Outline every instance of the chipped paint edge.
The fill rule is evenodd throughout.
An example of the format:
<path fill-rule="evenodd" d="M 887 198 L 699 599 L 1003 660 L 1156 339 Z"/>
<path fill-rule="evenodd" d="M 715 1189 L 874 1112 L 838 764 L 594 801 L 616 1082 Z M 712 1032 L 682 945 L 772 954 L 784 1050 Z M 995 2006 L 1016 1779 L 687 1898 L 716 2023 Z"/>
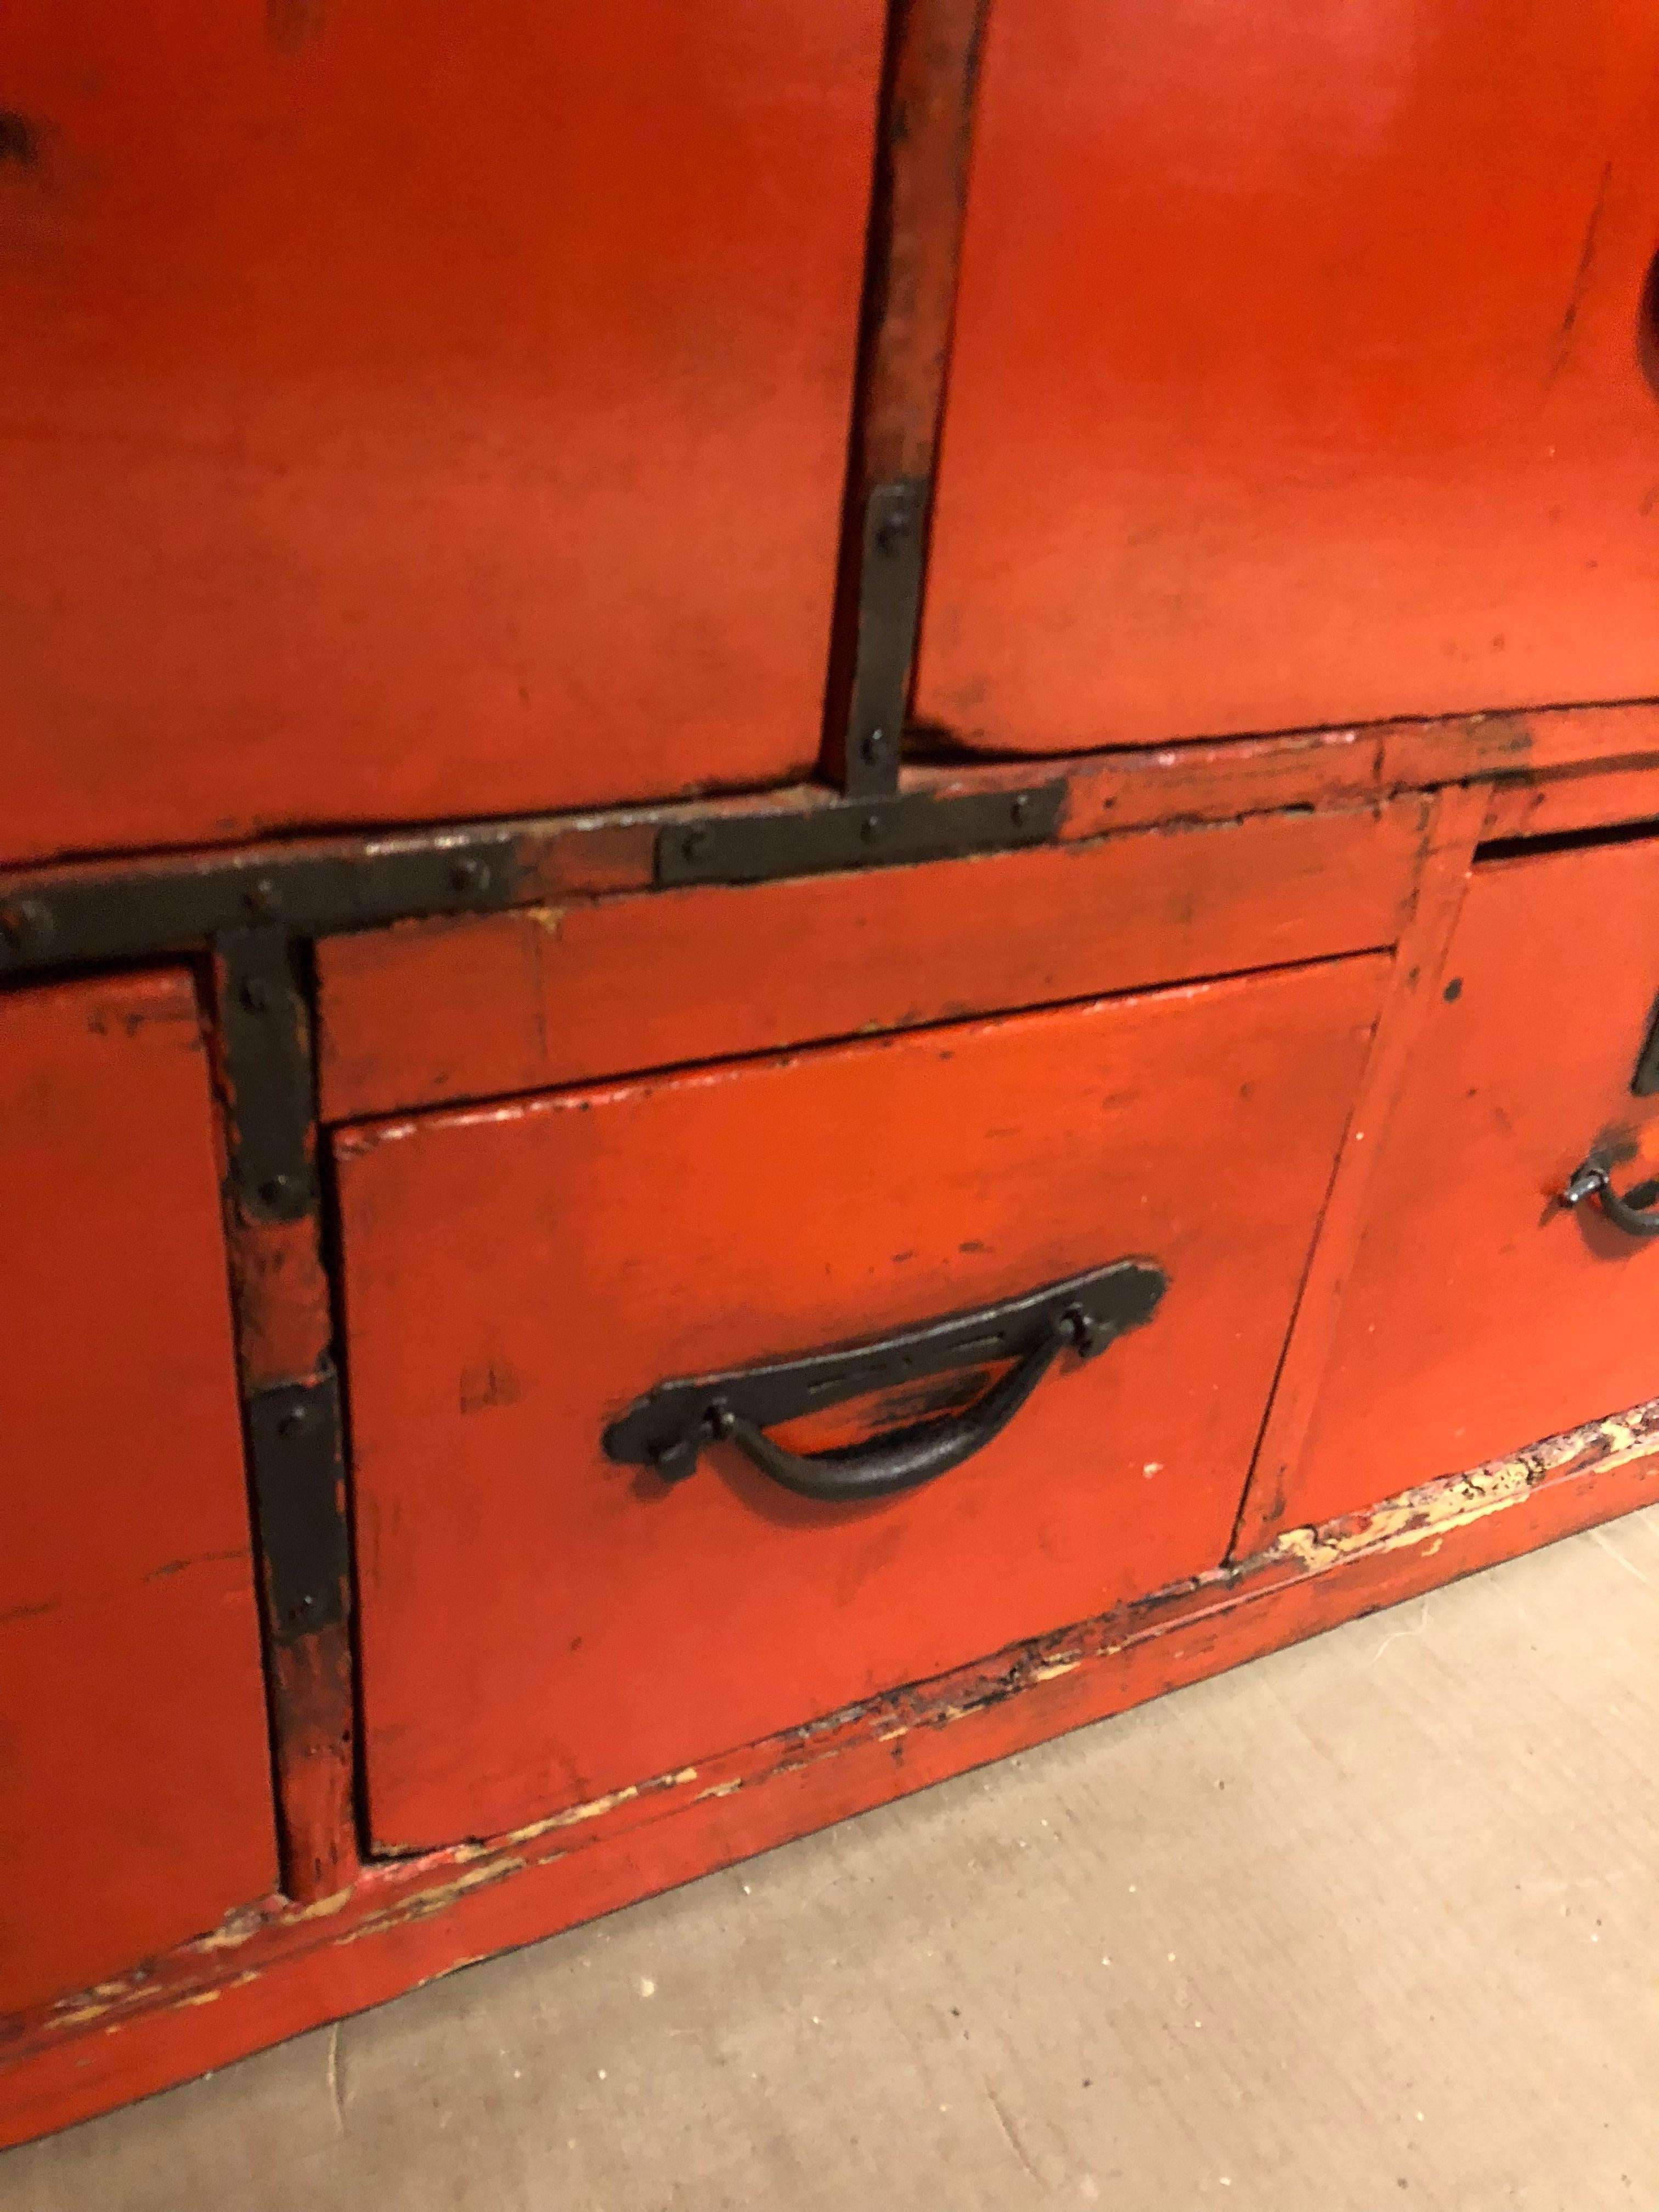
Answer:
<path fill-rule="evenodd" d="M 316 1960 L 320 1954 L 439 1917 L 474 1894 L 609 1844 L 638 1863 L 628 1840 L 640 1830 L 876 1747 L 901 1763 L 907 1738 L 935 1736 L 1030 1691 L 1059 1683 L 1188 1631 L 1314 1589 L 1327 1576 L 1418 1550 L 1432 1559 L 1452 1533 L 1510 1514 L 1549 1491 L 1649 1462 L 1659 1479 L 1659 1399 L 1544 1440 L 1520 1453 L 1404 1492 L 1370 1511 L 1281 1534 L 1265 1551 L 939 1677 L 822 1717 L 763 1742 L 582 1802 L 511 1833 L 410 1857 L 370 1863 L 354 1888 L 302 1907 L 276 1897 L 246 1908 L 167 1955 L 11 2023 L 0 2054 L 0 2143 L 27 2138 L 6 2121 L 11 2091 L 35 2065 L 146 2023 L 164 2035 L 166 2020 Z M 106 2107 L 124 2093 L 103 2089 L 91 2057 L 81 2057 L 70 2118 Z M 1122 1708 L 1107 1698 L 1099 1710 L 1034 1715 L 1031 1741 Z M 1606 1510 L 1589 1504 L 1538 1541 L 1628 1510 L 1643 1500 L 1626 1487 Z M 506 1946 L 502 1942 L 406 1972 L 396 1987 L 411 1989 Z M 921 1781 L 940 1778 L 994 1755 L 969 1749 L 934 1760 Z M 1276 1638 L 1285 1643 L 1369 1608 L 1361 1599 Z M 505 1941 L 529 1941 L 587 1916 L 567 1912 Z M 1236 1662 L 1206 1646 L 1183 1680 Z M 263 2034 L 238 2030 L 236 2055 L 294 2031 L 285 2027 Z M 710 1848 L 709 1868 L 764 1845 Z M 319 2021 L 361 2006 L 362 1998 L 317 2012 Z M 643 1879 L 635 1894 L 663 1886 Z"/>

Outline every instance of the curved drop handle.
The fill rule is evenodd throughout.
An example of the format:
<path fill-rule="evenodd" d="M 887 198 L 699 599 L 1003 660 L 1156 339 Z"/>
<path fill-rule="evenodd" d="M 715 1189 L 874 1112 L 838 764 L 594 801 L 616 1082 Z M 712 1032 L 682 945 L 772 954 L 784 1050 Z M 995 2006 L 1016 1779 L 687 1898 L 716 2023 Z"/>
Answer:
<path fill-rule="evenodd" d="M 1067 1316 L 973 1407 L 961 1413 L 902 1429 L 868 1443 L 798 1455 L 773 1442 L 763 1431 L 723 1405 L 715 1410 L 712 1424 L 715 1437 L 734 1442 L 760 1470 L 799 1496 L 825 1502 L 860 1502 L 890 1496 L 921 1486 L 962 1464 L 999 1435 L 1033 1393 L 1065 1345 L 1077 1341 L 1085 1317 L 1078 1312 Z"/>
<path fill-rule="evenodd" d="M 1091 1359 L 1122 1334 L 1151 1320 L 1167 1285 L 1162 1272 L 1148 1261 L 1121 1261 L 990 1307 L 951 1316 L 879 1339 L 712 1376 L 662 1383 L 606 1429 L 604 1446 L 611 1460 L 648 1467 L 671 1484 L 692 1474 L 706 1446 L 729 1440 L 774 1480 L 797 1495 L 823 1502 L 866 1502 L 914 1489 L 960 1466 L 1006 1428 L 1066 1349 Z M 951 1371 L 1006 1362 L 1012 1365 L 972 1407 L 864 1442 L 811 1455 L 790 1452 L 764 1431 L 824 1407 Z"/>
<path fill-rule="evenodd" d="M 1594 1197 L 1607 1218 L 1625 1234 L 1635 1239 L 1659 1238 L 1659 1207 L 1650 1212 L 1634 1206 L 1613 1190 L 1608 1167 L 1594 1155 L 1574 1173 L 1561 1194 L 1561 1203 L 1572 1208 Z"/>

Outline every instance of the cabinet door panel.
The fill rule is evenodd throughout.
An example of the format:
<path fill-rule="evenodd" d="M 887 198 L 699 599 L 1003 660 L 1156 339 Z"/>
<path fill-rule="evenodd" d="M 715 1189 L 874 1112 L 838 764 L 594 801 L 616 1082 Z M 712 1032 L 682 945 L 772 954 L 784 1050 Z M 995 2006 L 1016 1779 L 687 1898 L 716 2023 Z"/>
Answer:
<path fill-rule="evenodd" d="M 1475 872 L 1405 1092 L 1385 1132 L 1363 1240 L 1343 1294 L 1328 1366 L 1302 1458 L 1287 1483 L 1282 1521 L 1294 1526 L 1360 1508 L 1408 1486 L 1469 1468 L 1659 1394 L 1659 1243 L 1626 1237 L 1589 1201 L 1573 1212 L 1559 1202 L 1568 1180 L 1594 1152 L 1607 1158 L 1621 1192 L 1659 1176 L 1659 1098 L 1634 1095 L 1632 1079 L 1659 990 L 1659 846 L 1640 843 L 1497 862 Z"/>
<path fill-rule="evenodd" d="M 816 755 L 842 484 L 881 34 L 879 1 L 499 0 L 474 9 L 403 0 L 18 0 L 0 16 L 0 99 L 16 116 L 0 147 L 0 347 L 8 526 L 0 555 L 0 810 L 13 852 L 213 839 L 270 824 L 489 814 L 786 776 Z"/>
<path fill-rule="evenodd" d="M 1026 0 L 991 15 L 930 562 L 918 713 L 987 745 L 1036 750 L 1647 695 L 1659 688 L 1659 419 L 1650 263 L 1659 241 L 1659 19 L 1644 0 L 1354 0 L 1340 8 L 1224 6 L 1210 0 Z"/>
<path fill-rule="evenodd" d="M 205 1054 L 190 978 L 174 972 L 15 994 L 0 1001 L 0 1171 L 9 1296 L 0 1406 L 0 2014 L 101 1979 L 218 1922 L 227 1911 L 271 1891 L 276 1880 L 266 1723 Z"/>

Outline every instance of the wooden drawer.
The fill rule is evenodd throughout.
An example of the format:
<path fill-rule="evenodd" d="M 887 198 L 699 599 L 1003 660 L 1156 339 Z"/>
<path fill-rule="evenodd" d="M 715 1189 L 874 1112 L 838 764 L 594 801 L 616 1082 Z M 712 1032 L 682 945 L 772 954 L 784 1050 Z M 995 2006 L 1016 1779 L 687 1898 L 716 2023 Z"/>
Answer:
<path fill-rule="evenodd" d="M 1218 1564 L 1223 1553 L 1388 968 L 1364 956 L 1270 975 L 349 1128 L 335 1138 L 348 1310 L 368 1794 L 374 1842 L 397 1850 L 506 1830 L 831 1711 Z M 1003 1432 L 969 1461 L 913 1493 L 848 1506 L 797 1498 L 724 1443 L 680 1482 L 606 1458 L 605 1429 L 655 1385 L 888 1333 L 1028 1291 L 1127 1257 L 1156 1263 L 1170 1284 L 1154 1318 L 1085 1363 L 1068 1351 Z M 930 1389 L 888 1395 L 782 1441 L 849 1443 L 940 1402 Z M 948 1407 L 1007 1371 L 990 1354 L 942 1393 Z"/>
<path fill-rule="evenodd" d="M 1659 1394 L 1659 1246 L 1620 1233 L 1590 1197 L 1572 1211 L 1559 1200 L 1571 1176 L 1595 1154 L 1608 1162 L 1620 1192 L 1659 1172 L 1659 1098 L 1636 1095 L 1632 1082 L 1659 992 L 1659 843 L 1637 842 L 1492 861 L 1474 870 L 1429 1018 L 1375 1169 L 1367 1224 L 1340 1304 L 1330 1358 L 1302 1455 L 1287 1483 L 1279 1523 L 1295 1526 L 1364 1506 L 1407 1486 L 1474 1465 Z"/>
<path fill-rule="evenodd" d="M 880 0 L 713 0 L 668 10 L 649 0 L 501 0 L 466 13 L 388 0 L 175 0 L 163 10 L 107 0 L 20 0 L 0 14 L 0 370 L 7 395 L 7 534 L 0 550 L 0 808 L 9 854 L 215 841 L 278 824 L 474 817 L 788 778 L 817 753 L 854 372 L 883 23 Z"/>
<path fill-rule="evenodd" d="M 6 1458 L 0 1489 L 0 2014 L 99 1981 L 214 1924 L 276 1885 L 269 1752 L 205 1054 L 190 977 L 173 972 L 16 993 L 0 1001 L 0 1155 L 9 1298 L 0 1403 Z"/>
<path fill-rule="evenodd" d="M 746 885 L 572 900 L 494 915 L 428 922 L 324 939 L 316 951 L 322 1015 L 319 1077 L 325 1118 L 337 1121 L 600 1077 L 1375 949 L 1395 942 L 1410 911 L 1430 819 L 1429 804 L 1414 797 L 1380 806 L 1275 815 L 1089 839 L 1037 851 Z"/>

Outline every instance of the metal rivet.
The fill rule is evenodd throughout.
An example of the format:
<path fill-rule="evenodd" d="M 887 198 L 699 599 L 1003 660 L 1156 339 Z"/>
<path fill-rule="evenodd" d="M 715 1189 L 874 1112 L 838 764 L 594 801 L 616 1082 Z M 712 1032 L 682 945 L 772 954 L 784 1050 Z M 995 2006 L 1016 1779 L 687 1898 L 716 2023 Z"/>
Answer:
<path fill-rule="evenodd" d="M 1021 827 L 1025 824 L 1030 811 L 1030 801 L 1028 794 L 1019 793 L 1012 801 L 1010 811 L 1012 821 L 1016 827 Z"/>
<path fill-rule="evenodd" d="M 488 889 L 490 879 L 490 872 L 485 862 L 476 857 L 470 856 L 456 860 L 450 871 L 450 881 L 453 889 L 459 893 L 479 892 Z"/>
<path fill-rule="evenodd" d="M 863 740 L 861 750 L 863 757 L 866 763 L 873 763 L 882 757 L 885 749 L 885 732 L 878 727 L 867 733 Z"/>
<path fill-rule="evenodd" d="M 872 812 L 866 817 L 860 827 L 860 836 L 864 842 L 872 843 L 878 841 L 882 832 L 881 817 Z"/>
<path fill-rule="evenodd" d="M 309 1408 L 302 1405 L 293 1407 L 282 1415 L 277 1424 L 278 1434 L 285 1437 L 295 1434 L 307 1427 L 310 1421 Z"/>
<path fill-rule="evenodd" d="M 301 1187 L 296 1178 L 289 1174 L 279 1174 L 270 1178 L 261 1184 L 259 1195 L 269 1206 L 276 1206 L 298 1195 Z"/>
<path fill-rule="evenodd" d="M 257 878 L 244 893 L 244 906 L 252 914 L 264 915 L 275 914 L 280 911 L 282 902 L 279 890 L 274 879 L 267 876 Z"/>
<path fill-rule="evenodd" d="M 703 856 L 708 848 L 709 838 L 707 830 L 696 830 L 690 832 L 682 840 L 681 848 L 684 858 L 688 861 L 696 861 Z"/>
<path fill-rule="evenodd" d="M 254 977 L 244 981 L 240 994 L 242 1003 L 248 1011 L 257 1013 L 263 1013 L 270 1010 L 270 996 L 268 986 L 263 978 Z"/>
<path fill-rule="evenodd" d="M 49 908 L 39 900 L 22 899 L 8 908 L 3 914 L 3 927 L 6 935 L 18 949 L 40 951 L 50 945 L 55 932 L 55 923 Z"/>

